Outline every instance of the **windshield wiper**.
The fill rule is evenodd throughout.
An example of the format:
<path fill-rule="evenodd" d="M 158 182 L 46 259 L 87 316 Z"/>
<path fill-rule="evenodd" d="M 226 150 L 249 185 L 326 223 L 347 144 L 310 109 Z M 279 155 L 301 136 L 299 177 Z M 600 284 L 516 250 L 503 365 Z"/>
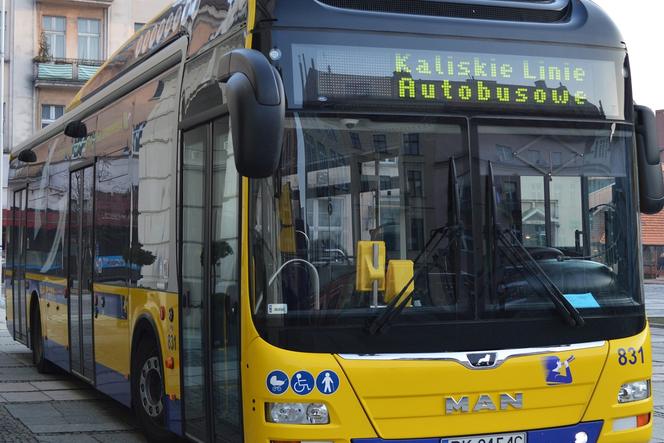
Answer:
<path fill-rule="evenodd" d="M 585 320 L 579 312 L 565 297 L 562 292 L 541 267 L 519 239 L 511 230 L 501 228 L 497 221 L 497 193 L 494 180 L 493 165 L 489 161 L 488 166 L 488 177 L 487 192 L 489 199 L 489 213 L 492 236 L 490 239 L 498 240 L 505 249 L 504 255 L 515 268 L 519 267 L 525 270 L 538 281 L 546 294 L 567 323 L 571 326 L 576 327 L 584 326 Z M 496 252 L 494 252 L 492 276 L 495 277 Z M 495 287 L 493 280 L 490 284 Z M 494 251 L 498 249 L 494 247 Z"/>
<path fill-rule="evenodd" d="M 461 220 L 460 191 L 457 176 L 457 172 L 455 160 L 452 156 L 449 161 L 448 190 L 448 224 L 440 227 L 431 231 L 429 239 L 414 261 L 414 265 L 418 263 L 421 258 L 426 252 L 434 241 L 437 239 L 434 249 L 449 235 L 453 235 L 453 238 L 460 236 Z M 412 299 L 416 291 L 411 291 L 402 301 L 402 298 L 407 289 L 427 267 L 423 267 L 414 273 L 410 280 L 405 284 L 394 298 L 388 304 L 383 312 L 367 325 L 367 332 L 373 335 L 378 333 L 399 315 Z M 455 279 L 456 285 L 455 292 L 459 290 L 460 278 L 460 261 L 458 257 L 455 257 Z M 450 239 L 450 243 L 454 240 Z"/>

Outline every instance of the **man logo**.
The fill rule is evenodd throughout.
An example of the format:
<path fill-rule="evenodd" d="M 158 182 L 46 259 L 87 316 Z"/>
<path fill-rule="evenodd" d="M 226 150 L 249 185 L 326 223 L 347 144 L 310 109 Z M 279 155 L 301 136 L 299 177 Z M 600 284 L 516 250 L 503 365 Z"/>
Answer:
<path fill-rule="evenodd" d="M 514 393 L 513 395 L 506 393 L 501 393 L 497 394 L 482 394 L 477 397 L 472 399 L 468 396 L 463 396 L 458 399 L 452 396 L 445 397 L 445 410 L 447 415 L 458 413 L 463 413 L 489 411 L 506 411 L 511 409 L 518 410 L 523 408 L 523 393 Z"/>
<path fill-rule="evenodd" d="M 494 366 L 496 362 L 496 353 L 479 353 L 475 354 L 467 354 L 468 362 L 475 368 L 489 368 Z"/>

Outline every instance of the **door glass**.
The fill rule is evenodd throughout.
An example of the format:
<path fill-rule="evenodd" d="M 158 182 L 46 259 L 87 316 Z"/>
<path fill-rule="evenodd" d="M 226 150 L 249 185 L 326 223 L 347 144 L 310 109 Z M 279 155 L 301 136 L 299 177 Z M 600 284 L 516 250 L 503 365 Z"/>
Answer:
<path fill-rule="evenodd" d="M 93 317 L 93 296 L 92 287 L 94 246 L 93 241 L 93 222 L 94 218 L 93 205 L 93 186 L 94 182 L 93 167 L 88 167 L 83 172 L 83 180 L 81 210 L 81 255 L 79 256 L 81 277 L 81 301 L 80 305 L 81 313 L 81 334 L 83 369 L 83 376 L 92 380 L 94 376 L 93 341 L 92 321 Z"/>
<path fill-rule="evenodd" d="M 206 439 L 204 373 L 203 318 L 204 270 L 203 266 L 204 254 L 203 244 L 204 238 L 204 210 L 205 178 L 204 170 L 206 149 L 205 145 L 207 126 L 203 126 L 184 134 L 182 184 L 183 188 L 182 207 L 182 265 L 183 358 L 184 400 L 187 434 L 201 440 Z"/>
<path fill-rule="evenodd" d="M 70 179 L 70 203 L 69 226 L 69 299 L 70 325 L 70 336 L 71 370 L 82 374 L 80 343 L 80 264 L 78 259 L 81 255 L 80 228 L 81 230 L 81 202 L 82 198 L 81 194 L 83 175 L 82 171 L 80 170 L 71 174 Z"/>
<path fill-rule="evenodd" d="M 14 318 L 15 338 L 19 341 L 25 343 L 27 339 L 25 312 L 25 297 L 26 293 L 25 282 L 26 238 L 25 234 L 26 216 L 26 190 L 22 190 L 14 193 L 14 215 L 15 213 L 14 226 L 15 249 L 14 258 L 14 284 L 13 288 L 14 308 Z"/>
<path fill-rule="evenodd" d="M 82 376 L 91 380 L 94 375 L 94 368 L 92 342 L 92 304 L 93 298 L 92 289 L 93 243 L 93 168 L 89 167 L 72 173 L 70 187 L 70 244 L 69 273 L 70 295 L 70 330 L 72 370 Z"/>
<path fill-rule="evenodd" d="M 212 249 L 211 260 L 211 275 L 212 339 L 212 370 L 215 432 L 217 441 L 228 442 L 242 442 L 240 412 L 239 357 L 239 315 L 238 260 L 239 246 L 238 238 L 239 178 L 235 166 L 232 143 L 229 134 L 229 119 L 215 121 L 213 132 L 211 235 Z"/>

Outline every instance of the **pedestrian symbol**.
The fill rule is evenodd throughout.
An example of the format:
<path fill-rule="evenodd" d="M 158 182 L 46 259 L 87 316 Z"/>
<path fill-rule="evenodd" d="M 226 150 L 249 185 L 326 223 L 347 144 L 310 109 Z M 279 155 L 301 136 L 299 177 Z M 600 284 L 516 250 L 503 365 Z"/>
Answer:
<path fill-rule="evenodd" d="M 266 382 L 267 388 L 271 393 L 276 395 L 280 395 L 287 391 L 289 386 L 287 374 L 282 371 L 278 370 L 274 370 L 268 374 Z"/>
<path fill-rule="evenodd" d="M 291 379 L 291 387 L 296 394 L 301 395 L 306 395 L 310 393 L 314 388 L 314 379 L 312 374 L 306 371 L 297 371 Z"/>
<path fill-rule="evenodd" d="M 333 371 L 329 370 L 325 370 L 320 373 L 317 377 L 316 382 L 317 389 L 323 394 L 329 395 L 335 393 L 339 386 L 339 378 L 337 374 Z"/>

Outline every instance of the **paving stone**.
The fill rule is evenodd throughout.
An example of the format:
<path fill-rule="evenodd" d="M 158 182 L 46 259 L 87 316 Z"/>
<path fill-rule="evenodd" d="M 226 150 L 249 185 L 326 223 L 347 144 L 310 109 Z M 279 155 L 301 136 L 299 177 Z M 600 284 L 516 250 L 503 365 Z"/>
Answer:
<path fill-rule="evenodd" d="M 49 391 L 54 390 L 62 390 L 83 389 L 87 389 L 91 386 L 71 380 L 54 380 L 52 381 L 39 381 L 30 383 L 38 390 L 45 390 Z"/>
<path fill-rule="evenodd" d="M 27 425 L 28 429 L 34 434 L 47 433 L 67 433 L 90 432 L 117 431 L 123 431 L 128 429 L 127 426 L 121 423 L 94 423 L 90 424 L 70 423 L 60 423 L 62 424 L 46 425 Z"/>
<path fill-rule="evenodd" d="M 41 392 L 38 391 L 34 392 L 15 392 L 3 393 L 2 396 L 7 402 L 16 402 L 20 403 L 25 402 L 46 402 L 51 400 L 48 396 Z"/>
<path fill-rule="evenodd" d="M 96 391 L 90 390 L 57 390 L 55 391 L 43 391 L 45 395 L 49 396 L 52 400 L 61 401 L 88 400 L 99 398 L 101 397 Z"/>
<path fill-rule="evenodd" d="M 137 432 L 131 433 L 116 432 L 114 433 L 103 433 L 95 434 L 94 437 L 98 442 L 105 443 L 114 443 L 118 442 L 129 443 L 147 443 L 147 441 L 142 434 Z"/>
<path fill-rule="evenodd" d="M 37 437 L 37 441 L 47 443 L 96 443 L 99 441 L 92 436 L 83 434 L 59 434 L 57 435 L 41 435 Z M 117 439 L 113 442 L 118 442 L 123 440 Z"/>
<path fill-rule="evenodd" d="M 20 383 L 0 383 L 0 393 L 21 392 L 29 392 L 38 390 L 39 389 L 29 382 L 24 382 Z"/>
<path fill-rule="evenodd" d="M 5 443 L 24 442 L 28 443 L 37 441 L 31 434 L 28 428 L 23 425 L 20 421 L 16 419 L 0 404 L 0 443 Z"/>

